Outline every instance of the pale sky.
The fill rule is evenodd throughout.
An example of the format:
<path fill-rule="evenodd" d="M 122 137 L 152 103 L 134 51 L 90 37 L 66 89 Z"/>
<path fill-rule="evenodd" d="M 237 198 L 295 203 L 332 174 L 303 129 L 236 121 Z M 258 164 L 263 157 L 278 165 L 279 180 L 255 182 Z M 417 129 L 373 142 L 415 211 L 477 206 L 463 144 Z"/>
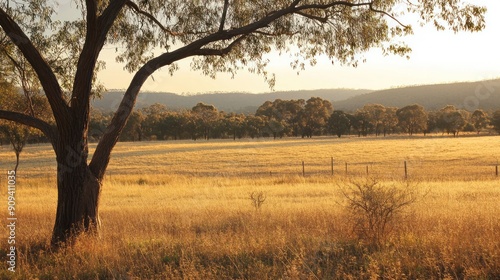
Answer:
<path fill-rule="evenodd" d="M 405 57 L 393 56 L 384 57 L 379 50 L 373 50 L 363 56 L 368 60 L 355 68 L 346 66 L 334 65 L 326 58 L 318 59 L 318 64 L 313 67 L 309 66 L 298 75 L 290 67 L 290 59 L 288 55 L 278 56 L 274 54 L 268 71 L 276 74 L 276 91 L 287 90 L 345 88 L 364 89 L 382 89 L 410 85 L 443 83 L 491 79 L 500 77 L 500 53 L 498 44 L 500 32 L 500 0 L 476 0 L 477 4 L 486 6 L 488 10 L 486 17 L 486 29 L 479 33 L 454 33 L 450 31 L 436 31 L 432 26 L 420 27 L 415 22 L 404 22 L 412 24 L 415 34 L 404 39 L 413 50 L 408 61 Z M 143 87 L 141 91 L 160 91 L 178 93 L 237 92 L 261 93 L 271 91 L 262 77 L 241 70 L 233 80 L 229 75 L 219 74 L 216 80 L 203 76 L 200 72 L 191 71 L 189 65 L 190 59 L 179 63 L 180 69 L 171 77 L 166 70 L 155 73 Z M 129 85 L 132 75 L 123 70 L 123 66 L 114 61 L 114 48 L 104 49 L 100 57 L 107 65 L 106 69 L 99 73 L 99 78 L 108 89 L 124 89 Z"/>

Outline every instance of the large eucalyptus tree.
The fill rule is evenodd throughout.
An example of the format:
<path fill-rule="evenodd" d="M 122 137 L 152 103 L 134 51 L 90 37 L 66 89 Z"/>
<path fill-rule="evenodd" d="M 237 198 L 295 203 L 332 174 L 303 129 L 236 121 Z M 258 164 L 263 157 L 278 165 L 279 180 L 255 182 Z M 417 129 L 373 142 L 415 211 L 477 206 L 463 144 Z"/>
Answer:
<path fill-rule="evenodd" d="M 66 241 L 82 232 L 97 230 L 99 195 L 111 152 L 131 112 L 142 85 L 158 69 L 166 67 L 171 71 L 177 70 L 176 62 L 188 58 L 193 58 L 192 68 L 212 77 L 219 71 L 235 74 L 237 70 L 246 69 L 264 76 L 272 87 L 275 78 L 267 72 L 265 54 L 272 52 L 294 52 L 298 56 L 291 66 L 301 68 L 307 63 L 314 64 L 316 56 L 325 55 L 334 61 L 347 64 L 357 64 L 357 54 L 379 46 L 386 52 L 405 55 L 411 50 L 404 44 L 398 43 L 400 37 L 411 34 L 413 29 L 401 17 L 406 14 L 415 14 L 422 23 L 432 23 L 439 29 L 449 28 L 455 31 L 478 31 L 484 28 L 484 8 L 465 3 L 460 0 L 216 0 L 76 0 L 74 6 L 81 11 L 73 21 L 57 22 L 54 1 L 36 0 L 5 0 L 0 3 L 1 53 L 19 51 L 36 73 L 52 111 L 55 126 L 39 118 L 17 112 L 0 110 L 0 117 L 39 129 L 50 139 L 57 161 L 58 204 L 52 239 L 53 245 Z M 97 85 L 96 74 L 100 66 L 98 56 L 105 45 L 118 48 L 117 60 L 126 63 L 126 69 L 135 73 L 109 126 L 104 133 L 90 159 L 87 140 L 90 114 L 90 100 Z"/>

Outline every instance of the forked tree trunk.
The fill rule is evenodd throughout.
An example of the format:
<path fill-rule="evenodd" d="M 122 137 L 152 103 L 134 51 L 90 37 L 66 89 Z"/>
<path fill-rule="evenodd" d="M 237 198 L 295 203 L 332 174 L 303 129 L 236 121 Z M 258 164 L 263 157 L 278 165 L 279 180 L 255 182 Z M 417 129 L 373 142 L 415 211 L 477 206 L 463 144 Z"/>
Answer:
<path fill-rule="evenodd" d="M 55 222 L 51 242 L 52 247 L 58 247 L 59 245 L 73 241 L 72 239 L 82 233 L 98 234 L 100 224 L 99 217 L 98 208 L 101 189 L 101 180 L 92 174 L 86 162 L 86 151 L 80 147 L 80 152 L 77 152 L 73 149 L 66 149 L 72 152 L 66 152 L 64 157 L 58 157 L 57 183 L 58 189 L 58 199 Z"/>

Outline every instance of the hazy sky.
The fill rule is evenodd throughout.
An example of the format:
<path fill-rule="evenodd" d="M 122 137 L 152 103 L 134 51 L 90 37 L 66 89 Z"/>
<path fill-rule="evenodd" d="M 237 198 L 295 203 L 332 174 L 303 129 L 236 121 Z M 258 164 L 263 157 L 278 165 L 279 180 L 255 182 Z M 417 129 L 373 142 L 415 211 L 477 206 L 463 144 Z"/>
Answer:
<path fill-rule="evenodd" d="M 277 78 L 275 90 L 323 89 L 332 88 L 381 89 L 409 85 L 464 81 L 474 81 L 500 77 L 500 54 L 497 43 L 500 33 L 500 0 L 476 0 L 477 4 L 488 7 L 486 29 L 479 33 L 455 33 L 448 31 L 437 32 L 431 25 L 421 28 L 415 22 L 404 22 L 412 24 L 415 34 L 404 39 L 413 50 L 410 60 L 397 56 L 384 57 L 379 50 L 373 50 L 363 56 L 368 60 L 355 68 L 346 66 L 334 65 L 327 59 L 319 59 L 316 66 L 307 68 L 298 75 L 289 66 L 291 60 L 288 55 L 272 56 L 269 72 L 275 73 Z M 233 80 L 228 75 L 218 74 L 216 81 L 204 76 L 200 73 L 189 69 L 189 60 L 179 63 L 180 69 L 172 77 L 164 70 L 153 74 L 154 81 L 150 78 L 143 87 L 143 91 L 161 91 L 179 93 L 224 92 L 232 91 L 257 93 L 271 91 L 262 77 L 241 70 Z M 114 48 L 103 49 L 100 59 L 106 61 L 108 67 L 99 74 L 100 79 L 108 89 L 122 89 L 127 87 L 132 75 L 123 70 L 123 66 L 114 61 Z"/>

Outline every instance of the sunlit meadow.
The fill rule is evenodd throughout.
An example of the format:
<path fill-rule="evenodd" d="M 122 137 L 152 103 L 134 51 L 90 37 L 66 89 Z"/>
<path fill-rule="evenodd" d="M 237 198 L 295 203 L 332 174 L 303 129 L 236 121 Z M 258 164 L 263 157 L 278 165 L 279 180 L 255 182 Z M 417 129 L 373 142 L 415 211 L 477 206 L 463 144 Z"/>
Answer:
<path fill-rule="evenodd" d="M 15 274 L 3 269 L 0 274 L 3 279 L 500 279 L 500 179 L 495 173 L 500 147 L 497 137 L 430 137 L 353 138 L 281 139 L 119 143 L 115 149 L 102 191 L 100 209 L 102 228 L 100 237 L 83 236 L 72 246 L 51 252 L 48 245 L 53 224 L 57 197 L 55 185 L 55 158 L 48 145 L 29 145 L 22 154 L 16 193 L 18 217 L 17 239 L 18 265 Z M 376 179 L 382 186 L 405 185 L 405 161 L 407 181 L 419 197 L 398 213 L 377 247 L 359 237 L 342 188 L 352 180 Z M 14 154 L 6 145 L 0 148 L 0 169 L 6 171 L 13 167 Z M 260 208 L 252 204 L 251 193 L 261 193 L 266 197 Z M 7 243 L 4 237 L 0 254 L 5 257 Z M 7 236 L 7 231 L 2 228 L 2 235 Z M 2 217 L 6 217 L 6 210 L 2 210 Z"/>

